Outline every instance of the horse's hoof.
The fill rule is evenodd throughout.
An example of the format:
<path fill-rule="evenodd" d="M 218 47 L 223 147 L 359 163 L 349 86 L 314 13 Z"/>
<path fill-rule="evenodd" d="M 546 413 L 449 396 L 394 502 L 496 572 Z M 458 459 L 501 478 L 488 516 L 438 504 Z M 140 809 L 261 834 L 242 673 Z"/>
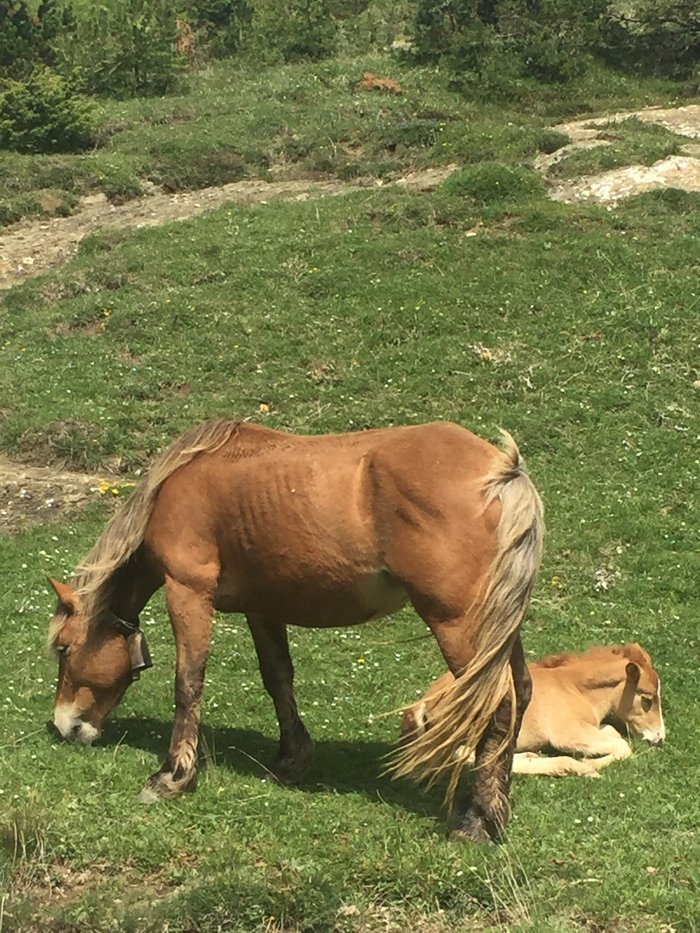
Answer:
<path fill-rule="evenodd" d="M 137 799 L 139 803 L 146 804 L 153 804 L 161 799 L 156 790 L 148 784 L 146 784 L 139 794 Z"/>
<path fill-rule="evenodd" d="M 161 770 L 150 777 L 144 786 L 138 798 L 141 803 L 150 804 L 160 800 L 171 799 L 179 796 L 186 791 L 194 789 L 197 781 L 197 771 L 192 772 L 180 777 L 176 778 L 170 770 Z"/>
<path fill-rule="evenodd" d="M 295 763 L 286 761 L 278 761 L 273 764 L 272 769 L 272 773 L 277 782 L 284 786 L 295 786 L 302 783 L 308 772 L 310 764 L 299 765 Z"/>
<path fill-rule="evenodd" d="M 272 765 L 272 773 L 278 782 L 283 785 L 293 786 L 301 783 L 309 772 L 313 762 L 315 745 L 310 739 L 292 756 L 278 757 Z"/>
<path fill-rule="evenodd" d="M 482 814 L 469 810 L 457 824 L 450 834 L 451 839 L 462 842 L 466 841 L 478 844 L 486 844 L 495 842 L 500 838 L 500 834 L 493 825 Z"/>
<path fill-rule="evenodd" d="M 486 829 L 478 829 L 474 827 L 470 827 L 469 829 L 461 828 L 453 830 L 450 834 L 450 839 L 459 842 L 468 842 L 481 845 L 494 843 L 493 839 Z"/>

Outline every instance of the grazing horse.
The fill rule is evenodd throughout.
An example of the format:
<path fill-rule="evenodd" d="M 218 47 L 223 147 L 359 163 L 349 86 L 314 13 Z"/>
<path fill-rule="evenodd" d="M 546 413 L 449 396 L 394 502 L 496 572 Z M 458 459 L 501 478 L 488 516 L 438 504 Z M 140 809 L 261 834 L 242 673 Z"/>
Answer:
<path fill-rule="evenodd" d="M 257 652 L 263 682 L 275 705 L 280 731 L 279 753 L 273 768 L 280 781 L 299 781 L 310 764 L 314 745 L 296 710 L 286 624 L 313 627 L 347 626 L 386 615 L 410 602 L 434 634 L 455 680 L 430 732 L 399 748 L 390 769 L 429 782 L 449 776 L 447 802 L 451 806 L 463 764 L 452 754 L 459 745 L 475 749 L 480 764 L 472 801 L 457 832 L 478 841 L 500 831 L 507 822 L 514 737 L 529 695 L 519 631 L 541 556 L 543 530 L 542 507 L 513 439 L 506 435 L 502 451 L 453 423 L 436 423 L 326 436 L 299 436 L 241 422 L 218 420 L 200 425 L 181 436 L 159 458 L 76 571 L 74 585 L 52 581 L 59 602 L 48 633 L 59 660 L 54 724 L 65 738 L 91 743 L 135 676 L 150 663 L 138 616 L 152 594 L 163 585 L 176 644 L 175 718 L 167 759 L 142 790 L 143 802 L 176 795 L 195 783 L 201 698 L 214 610 L 245 613 Z"/>
<path fill-rule="evenodd" d="M 611 720 L 621 729 L 654 745 L 660 745 L 666 737 L 660 697 L 660 679 L 647 652 L 635 642 L 619 646 L 590 648 L 582 654 L 564 653 L 547 657 L 528 665 L 532 686 L 531 700 L 525 712 L 517 739 L 513 767 L 514 773 L 560 776 L 574 774 L 597 777 L 601 768 L 632 755 L 630 746 L 617 729 L 603 720 Z M 435 681 L 421 699 L 403 712 L 402 735 L 405 739 L 430 729 L 432 719 L 439 711 L 443 696 L 450 688 L 454 679 L 448 671 Z M 580 760 L 567 755 L 543 757 L 536 753 L 548 749 L 580 753 L 586 757 Z"/>

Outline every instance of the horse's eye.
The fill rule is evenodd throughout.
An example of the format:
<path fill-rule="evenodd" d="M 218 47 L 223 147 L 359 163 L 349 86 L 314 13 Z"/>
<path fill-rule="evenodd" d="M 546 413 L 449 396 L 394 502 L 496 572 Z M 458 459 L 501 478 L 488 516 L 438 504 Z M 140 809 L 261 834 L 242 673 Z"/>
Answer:
<path fill-rule="evenodd" d="M 59 656 L 65 658 L 70 654 L 70 646 L 66 645 L 57 645 L 56 650 Z"/>
<path fill-rule="evenodd" d="M 652 707 L 653 701 L 651 697 L 642 696 L 641 701 L 642 709 L 646 712 L 650 711 Z"/>

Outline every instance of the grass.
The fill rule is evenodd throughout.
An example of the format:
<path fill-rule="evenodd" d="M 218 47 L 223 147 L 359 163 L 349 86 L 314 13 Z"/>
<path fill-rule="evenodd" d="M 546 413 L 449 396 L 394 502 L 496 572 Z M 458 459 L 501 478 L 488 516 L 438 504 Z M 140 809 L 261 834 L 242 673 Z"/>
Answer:
<path fill-rule="evenodd" d="M 88 750 L 57 743 L 43 725 L 51 717 L 54 664 L 42 651 L 52 604 L 43 576 L 66 577 L 105 525 L 107 506 L 96 502 L 76 521 L 41 525 L 0 541 L 4 577 L 0 707 L 0 930 L 9 931 L 369 931 L 414 929 L 420 933 L 500 928 L 539 931 L 695 931 L 700 923 L 697 900 L 699 854 L 696 745 L 698 522 L 698 194 L 650 193 L 613 211 L 549 203 L 532 173 L 496 153 L 490 164 L 469 165 L 432 195 L 366 189 L 338 199 L 223 209 L 209 216 L 159 229 L 91 236 L 68 267 L 8 291 L 0 308 L 0 449 L 25 459 L 84 468 L 118 467 L 132 479 L 169 440 L 198 419 L 218 415 L 258 419 L 274 426 L 315 433 L 450 417 L 491 438 L 500 424 L 515 433 L 548 510 L 546 558 L 524 632 L 528 655 L 636 639 L 649 649 L 663 678 L 668 743 L 611 768 L 597 781 L 519 779 L 514 788 L 516 810 L 505 847 L 482 848 L 448 842 L 439 796 L 382 777 L 380 760 L 397 733 L 397 718 L 380 715 L 417 696 L 444 665 L 410 610 L 358 629 L 292 632 L 300 708 L 318 744 L 317 761 L 304 788 L 282 789 L 265 780 L 276 733 L 272 708 L 259 682 L 250 636 L 239 617 L 219 616 L 205 694 L 202 773 L 196 793 L 144 810 L 135 795 L 165 754 L 172 715 L 173 644 L 159 596 L 143 618 L 156 664 L 129 692 L 99 745 Z M 494 115 L 487 113 L 469 137 L 488 136 Z"/>
<path fill-rule="evenodd" d="M 215 63 L 192 77 L 187 91 L 171 97 L 101 102 L 99 143 L 94 152 L 78 155 L 31 156 L 0 151 L 0 226 L 30 215 L 48 216 L 72 209 L 80 196 L 100 191 L 116 203 L 140 195 L 147 181 L 173 191 L 217 185 L 247 177 L 298 176 L 380 177 L 430 164 L 467 163 L 494 160 L 519 165 L 566 141 L 546 128 L 548 123 L 563 117 L 663 102 L 684 92 L 681 86 L 657 79 L 633 80 L 609 71 L 598 71 L 567 91 L 542 87 L 527 103 L 473 102 L 450 90 L 445 76 L 435 69 L 411 67 L 384 55 L 368 55 L 313 64 L 299 64 L 263 70 L 229 62 Z M 402 95 L 360 91 L 355 87 L 365 70 L 398 80 Z"/>

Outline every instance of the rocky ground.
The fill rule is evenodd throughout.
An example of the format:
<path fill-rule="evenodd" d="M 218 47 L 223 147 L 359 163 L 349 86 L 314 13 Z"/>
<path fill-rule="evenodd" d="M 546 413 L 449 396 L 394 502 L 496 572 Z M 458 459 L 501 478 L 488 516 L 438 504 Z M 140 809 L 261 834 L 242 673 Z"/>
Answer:
<path fill-rule="evenodd" d="M 552 186 L 549 192 L 553 199 L 566 202 L 589 201 L 612 203 L 656 188 L 671 187 L 700 192 L 700 142 L 688 142 L 683 148 L 682 154 L 663 159 L 651 166 L 635 165 L 619 168 Z M 671 109 L 652 108 L 634 112 L 623 112 L 604 117 L 560 124 L 554 128 L 570 137 L 570 144 L 537 160 L 537 168 L 544 173 L 575 151 L 611 144 L 605 137 L 610 127 L 633 117 L 645 123 L 657 124 L 691 140 L 700 140 L 700 104 Z"/>

